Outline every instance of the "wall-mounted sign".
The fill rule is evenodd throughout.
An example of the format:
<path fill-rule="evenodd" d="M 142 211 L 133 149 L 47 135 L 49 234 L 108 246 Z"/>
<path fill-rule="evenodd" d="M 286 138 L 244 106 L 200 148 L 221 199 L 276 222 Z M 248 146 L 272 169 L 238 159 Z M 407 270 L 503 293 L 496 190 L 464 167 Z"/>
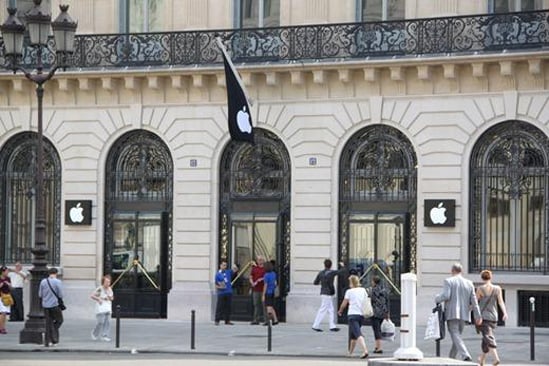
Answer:
<path fill-rule="evenodd" d="M 424 225 L 428 227 L 455 227 L 455 200 L 424 200 Z"/>
<path fill-rule="evenodd" d="M 91 225 L 91 216 L 92 200 L 65 200 L 65 225 Z"/>

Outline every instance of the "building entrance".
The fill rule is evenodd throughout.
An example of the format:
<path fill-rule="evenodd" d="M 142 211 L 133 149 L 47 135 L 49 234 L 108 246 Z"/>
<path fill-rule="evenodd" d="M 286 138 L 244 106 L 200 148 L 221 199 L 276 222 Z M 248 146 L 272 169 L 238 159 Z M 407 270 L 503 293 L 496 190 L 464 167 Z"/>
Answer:
<path fill-rule="evenodd" d="M 167 266 L 161 260 L 166 257 L 167 246 L 165 236 L 162 231 L 162 214 L 157 212 L 124 212 L 114 214 L 113 227 L 114 246 L 112 246 L 111 259 L 113 283 L 113 289 L 115 297 L 114 305 L 121 305 L 122 316 L 133 317 L 145 317 L 166 318 L 167 288 L 167 274 L 165 270 Z"/>

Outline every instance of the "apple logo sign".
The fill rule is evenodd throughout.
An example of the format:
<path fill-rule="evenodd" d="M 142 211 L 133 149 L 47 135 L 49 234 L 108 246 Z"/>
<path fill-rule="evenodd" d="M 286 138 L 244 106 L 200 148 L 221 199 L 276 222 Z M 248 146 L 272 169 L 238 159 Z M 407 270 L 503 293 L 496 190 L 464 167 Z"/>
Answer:
<path fill-rule="evenodd" d="M 65 200 L 65 225 L 92 225 L 92 200 Z"/>
<path fill-rule="evenodd" d="M 81 207 L 81 203 L 79 202 L 76 206 L 71 208 L 69 213 L 71 221 L 75 223 L 79 223 L 83 222 L 84 218 L 83 212 L 83 208 Z"/>
<path fill-rule="evenodd" d="M 446 209 L 447 208 L 443 207 L 443 202 L 439 202 L 438 206 L 434 207 L 430 210 L 430 218 L 433 224 L 444 224 L 447 220 L 446 214 Z"/>
<path fill-rule="evenodd" d="M 252 132 L 252 127 L 250 121 L 249 113 L 246 110 L 246 106 L 243 106 L 242 110 L 240 110 L 237 114 L 237 124 L 240 131 L 244 133 L 248 133 L 248 134 Z"/>

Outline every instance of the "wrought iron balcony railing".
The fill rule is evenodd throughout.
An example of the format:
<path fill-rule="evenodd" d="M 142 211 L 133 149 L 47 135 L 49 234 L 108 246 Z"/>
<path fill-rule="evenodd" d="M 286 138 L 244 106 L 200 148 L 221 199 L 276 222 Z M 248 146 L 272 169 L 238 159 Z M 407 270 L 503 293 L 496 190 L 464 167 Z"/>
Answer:
<path fill-rule="evenodd" d="M 508 50 L 528 50 L 549 46 L 549 10 L 529 12 L 404 20 L 397 21 L 294 26 L 252 29 L 191 31 L 158 33 L 80 35 L 76 37 L 76 52 L 69 62 L 70 67 L 76 68 L 163 67 L 193 65 L 204 65 L 222 63 L 221 54 L 214 39 L 219 36 L 230 51 L 235 62 L 259 63 L 264 62 L 283 62 L 317 60 L 348 60 L 381 57 L 453 54 L 457 55 L 478 52 L 490 52 Z M 30 67 L 35 51 L 29 47 L 25 51 L 22 62 Z M 45 52 L 43 61 L 47 64 L 54 62 L 55 54 L 50 46 L 49 52 Z"/>

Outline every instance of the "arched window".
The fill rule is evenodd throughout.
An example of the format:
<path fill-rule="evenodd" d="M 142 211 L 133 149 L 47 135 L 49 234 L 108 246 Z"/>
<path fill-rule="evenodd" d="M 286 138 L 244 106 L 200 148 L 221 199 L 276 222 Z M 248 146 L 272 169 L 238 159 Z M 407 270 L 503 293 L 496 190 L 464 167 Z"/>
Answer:
<path fill-rule="evenodd" d="M 497 125 L 491 128 L 480 137 L 473 150 L 470 166 L 471 191 L 470 198 L 471 219 L 470 224 L 470 271 L 477 271 L 487 268 L 500 271 L 525 272 L 547 272 L 547 249 L 548 243 L 547 230 L 549 147 L 549 140 L 545 134 L 537 128 L 527 123 L 518 121 L 509 121 Z"/>
<path fill-rule="evenodd" d="M 0 230 L 2 237 L 0 244 L 1 252 L 6 263 L 18 261 L 25 263 L 31 263 L 32 259 L 31 249 L 33 248 L 35 239 L 35 223 L 36 215 L 35 188 L 36 154 L 37 134 L 33 132 L 25 132 L 15 136 L 8 141 L 2 150 L 0 157 L 1 193 L 2 206 L 0 225 Z M 46 244 L 48 249 L 47 260 L 49 264 L 60 265 L 61 181 L 61 162 L 54 146 L 44 137 L 44 202 L 46 226 Z"/>

